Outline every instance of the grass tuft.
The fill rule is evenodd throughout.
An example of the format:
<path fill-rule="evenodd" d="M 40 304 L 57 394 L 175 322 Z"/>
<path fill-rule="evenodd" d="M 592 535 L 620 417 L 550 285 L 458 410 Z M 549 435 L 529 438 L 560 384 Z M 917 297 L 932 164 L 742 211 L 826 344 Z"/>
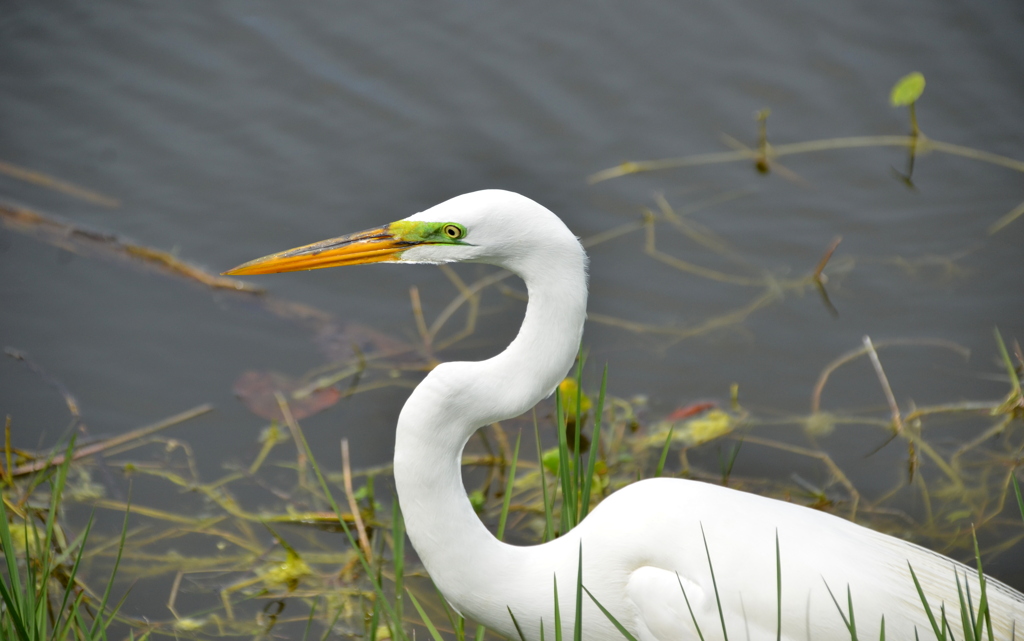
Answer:
<path fill-rule="evenodd" d="M 69 442 L 61 464 L 41 474 L 30 482 L 33 488 L 47 482 L 50 487 L 50 498 L 45 513 L 43 532 L 32 523 L 33 507 L 21 513 L 21 551 L 16 547 L 9 524 L 12 520 L 5 499 L 0 499 L 0 549 L 3 553 L 6 572 L 0 575 L 0 638 L 21 641 L 105 641 L 109 627 L 115 620 L 124 598 L 112 609 L 107 607 L 125 543 L 129 513 L 126 509 L 114 565 L 99 602 L 91 603 L 85 590 L 79 586 L 78 574 L 93 521 L 91 516 L 82 533 L 69 544 L 64 545 L 57 521 L 65 490 L 75 442 L 73 437 Z M 75 549 L 70 569 L 65 563 Z"/>

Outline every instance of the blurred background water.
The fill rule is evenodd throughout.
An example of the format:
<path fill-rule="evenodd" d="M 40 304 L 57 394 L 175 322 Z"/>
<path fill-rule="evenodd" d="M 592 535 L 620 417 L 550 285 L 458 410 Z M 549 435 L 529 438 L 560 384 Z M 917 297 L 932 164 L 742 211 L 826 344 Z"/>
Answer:
<path fill-rule="evenodd" d="M 989 226 L 1024 200 L 1024 173 L 934 152 L 917 160 L 912 190 L 893 175 L 907 163 L 904 149 L 870 148 L 781 158 L 785 171 L 761 175 L 747 162 L 640 174 L 590 185 L 587 176 L 621 162 L 724 150 L 723 132 L 753 146 L 757 139 L 756 111 L 770 107 L 769 137 L 773 144 L 841 136 L 908 133 L 907 111 L 888 106 L 889 88 L 910 70 L 924 73 L 929 83 L 916 111 L 925 135 L 1015 158 L 1024 158 L 1024 6 L 1013 0 L 938 3 L 916 0 L 821 3 L 807 0 L 556 4 L 277 2 L 7 2 L 0 9 L 0 160 L 86 187 L 120 201 L 109 208 L 0 174 L 0 196 L 87 229 L 116 234 L 218 272 L 266 253 L 397 220 L 465 191 L 496 187 L 521 192 L 554 210 L 583 239 L 638 219 L 658 196 L 731 244 L 739 265 L 662 225 L 658 249 L 692 262 L 738 273 L 795 277 L 812 270 L 835 235 L 842 236 L 829 289 L 835 316 L 813 290 L 788 295 L 736 322 L 686 339 L 590 321 L 585 338 L 593 367 L 609 362 L 611 394 L 648 396 L 647 416 L 658 417 L 695 400 L 727 402 L 730 383 L 738 383 L 742 402 L 763 417 L 806 414 L 817 375 L 830 360 L 860 345 L 862 336 L 950 340 L 971 350 L 969 361 L 947 350 L 907 347 L 881 357 L 901 407 L 1002 397 L 1007 390 L 991 332 L 996 325 L 1007 338 L 1024 338 L 1024 219 L 990 235 Z M 217 411 L 172 429 L 172 436 L 194 445 L 201 473 L 214 478 L 228 459 L 252 459 L 263 424 L 235 400 L 231 388 L 243 371 L 274 369 L 296 377 L 325 361 L 308 329 L 266 313 L 240 298 L 157 273 L 63 250 L 10 230 L 0 230 L 0 343 L 25 352 L 76 395 L 92 436 L 117 434 L 208 401 Z M 591 250 L 591 313 L 657 327 L 691 328 L 748 305 L 760 290 L 697 278 L 645 256 L 643 232 L 633 232 Z M 407 290 L 416 285 L 429 320 L 458 292 L 435 267 L 370 266 L 252 279 L 272 292 L 413 343 L 417 338 Z M 336 468 L 338 438 L 349 438 L 357 467 L 390 462 L 394 423 L 408 389 L 388 387 L 354 397 L 302 422 L 309 438 Z M 0 413 L 12 416 L 14 444 L 31 449 L 53 445 L 68 425 L 67 411 L 56 392 L 20 362 L 0 359 Z M 869 497 L 891 488 L 905 475 L 905 448 L 890 446 L 869 457 L 885 434 L 841 429 L 819 442 Z M 481 358 L 496 352 L 516 333 L 523 301 L 493 290 L 485 297 L 477 333 L 439 358 Z M 825 391 L 823 406 L 888 415 L 877 379 L 864 360 L 843 370 Z M 737 474 L 786 478 L 796 464 L 813 483 L 827 483 L 823 467 L 749 447 L 736 461 Z M 1024 588 L 1024 560 L 1003 556 L 992 572 Z M 758 433 L 806 444 L 799 429 L 790 424 Z M 934 436 L 953 444 L 974 436 L 960 427 Z M 485 267 L 459 266 L 465 280 L 490 272 Z"/>

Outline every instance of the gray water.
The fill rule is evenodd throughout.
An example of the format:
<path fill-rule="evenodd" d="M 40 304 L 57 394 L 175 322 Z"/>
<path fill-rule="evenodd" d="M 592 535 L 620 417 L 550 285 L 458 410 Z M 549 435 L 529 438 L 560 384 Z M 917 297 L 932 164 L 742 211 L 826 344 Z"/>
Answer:
<path fill-rule="evenodd" d="M 724 195 L 737 196 L 689 215 L 730 243 L 746 265 L 731 263 L 662 224 L 658 248 L 692 262 L 738 273 L 795 277 L 812 269 L 834 236 L 842 236 L 829 289 L 835 316 L 813 290 L 788 296 L 727 328 L 680 340 L 589 322 L 585 338 L 592 364 L 609 362 L 611 394 L 648 396 L 650 420 L 696 400 L 727 402 L 730 383 L 738 383 L 743 404 L 763 417 L 806 414 L 819 370 L 870 335 L 875 341 L 903 337 L 951 340 L 971 350 L 969 361 L 943 349 L 911 348 L 882 353 L 900 406 L 1001 398 L 1006 392 L 991 330 L 1024 339 L 1024 218 L 991 236 L 988 227 L 1024 200 L 1024 175 L 1004 168 L 937 153 L 917 159 L 912 190 L 893 176 L 906 162 L 904 151 L 886 147 L 787 157 L 781 163 L 803 180 L 760 174 L 747 162 L 642 174 L 590 185 L 588 175 L 621 162 L 724 150 L 722 132 L 754 145 L 757 109 L 770 108 L 769 137 L 774 144 L 831 137 L 908 132 L 906 111 L 888 106 L 888 90 L 904 73 L 921 70 L 929 83 L 916 111 L 924 133 L 937 139 L 1017 158 L 1024 158 L 1024 5 L 1011 0 L 984 2 L 649 2 L 569 4 L 175 2 L 5 2 L 0 9 L 0 160 L 81 185 L 121 201 L 107 208 L 0 174 L 0 196 L 72 223 L 166 250 L 215 272 L 267 253 L 403 218 L 459 193 L 488 187 L 518 191 L 550 207 L 583 239 L 638 219 L 660 192 L 678 211 Z M 64 251 L 8 229 L 0 232 L 0 343 L 24 351 L 76 395 L 92 436 L 117 434 L 208 401 L 217 411 L 172 429 L 170 436 L 192 444 L 205 477 L 214 478 L 225 460 L 252 460 L 262 422 L 233 399 L 232 384 L 245 369 L 273 369 L 297 376 L 325 361 L 308 331 L 233 297 L 151 271 Z M 749 304 L 759 291 L 684 274 L 643 254 L 643 233 L 635 232 L 591 250 L 591 313 L 659 326 L 691 327 Z M 252 279 L 272 292 L 404 339 L 416 339 L 407 290 L 416 284 L 429 319 L 457 293 L 434 267 L 369 266 Z M 408 390 L 388 388 L 355 397 L 302 422 L 315 450 L 334 454 L 340 436 L 350 439 L 357 467 L 389 462 L 394 421 Z M 53 445 L 69 420 L 59 395 L 22 363 L 0 359 L 0 413 L 12 415 L 15 445 L 29 448 Z M 819 440 L 869 497 L 900 483 L 906 449 L 894 444 L 869 457 L 885 435 L 856 428 Z M 480 358 L 496 352 L 513 336 L 523 311 L 521 300 L 489 293 L 475 337 L 441 358 Z M 824 406 L 886 417 L 888 409 L 875 375 L 863 360 L 842 371 L 824 394 Z M 736 473 L 786 479 L 795 465 L 812 483 L 828 483 L 826 469 L 750 446 L 738 457 Z M 1024 561 L 1004 555 L 990 571 L 1024 588 Z M 806 445 L 799 429 L 789 425 L 756 433 Z M 465 265 L 458 270 L 467 281 L 490 271 Z M 145 505 L 167 498 L 142 492 L 135 499 Z M 971 434 L 939 434 L 949 444 Z"/>

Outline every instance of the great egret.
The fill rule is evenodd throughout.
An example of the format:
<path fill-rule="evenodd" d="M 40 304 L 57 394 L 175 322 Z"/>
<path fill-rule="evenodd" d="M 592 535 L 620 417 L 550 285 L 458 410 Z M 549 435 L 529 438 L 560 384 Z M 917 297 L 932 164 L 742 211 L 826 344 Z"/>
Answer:
<path fill-rule="evenodd" d="M 721 639 L 723 625 L 735 639 L 771 639 L 806 640 L 850 639 L 843 617 L 854 618 L 860 639 L 878 639 L 883 616 L 888 639 L 933 638 L 932 629 L 910 572 L 912 566 L 941 628 L 941 606 L 956 639 L 963 639 L 957 576 L 977 608 L 980 591 L 976 571 L 934 552 L 819 511 L 702 482 L 676 479 L 650 479 L 624 487 L 601 502 L 576 528 L 545 544 L 521 547 L 500 542 L 482 524 L 467 498 L 459 466 L 465 444 L 479 427 L 522 414 L 553 392 L 573 363 L 587 313 L 587 256 L 577 239 L 554 213 L 522 195 L 491 189 L 462 195 L 389 225 L 275 254 L 236 267 L 228 275 L 260 274 L 376 262 L 424 263 L 481 262 L 509 269 L 524 280 L 530 297 L 520 331 L 505 351 L 483 362 L 445 362 L 432 370 L 408 398 L 398 420 L 393 472 L 409 537 L 436 586 L 457 611 L 513 639 L 519 638 L 510 611 L 529 640 L 554 637 L 554 583 L 557 578 L 564 634 L 571 634 L 580 550 L 583 586 L 640 641 L 696 639 L 695 619 L 706 639 Z M 995 637 L 1008 640 L 1019 621 L 1024 632 L 1024 595 L 990 578 L 986 583 Z M 583 640 L 624 638 L 587 595 L 583 595 Z M 781 619 L 777 585 L 776 540 L 781 561 Z"/>

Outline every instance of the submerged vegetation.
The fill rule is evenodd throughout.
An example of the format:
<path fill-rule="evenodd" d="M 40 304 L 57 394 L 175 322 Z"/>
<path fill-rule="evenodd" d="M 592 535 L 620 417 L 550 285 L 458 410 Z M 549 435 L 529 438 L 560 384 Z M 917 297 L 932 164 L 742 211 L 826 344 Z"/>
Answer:
<path fill-rule="evenodd" d="M 503 283 L 511 274 L 496 270 L 470 283 L 448 266 L 439 267 L 457 295 L 429 322 L 415 287 L 409 292 L 418 341 L 404 341 L 358 325 L 342 325 L 328 314 L 184 264 L 172 255 L 75 228 L 23 207 L 0 205 L 3 225 L 83 255 L 129 261 L 250 299 L 268 312 L 308 327 L 330 362 L 295 379 L 275 372 L 246 372 L 236 381 L 235 392 L 263 427 L 247 459 L 232 462 L 217 479 L 200 475 L 191 444 L 168 435 L 174 426 L 211 410 L 205 405 L 112 439 L 78 446 L 73 439 L 57 454 L 31 452 L 12 445 L 32 419 L 9 417 L 5 432 L 0 537 L 6 562 L 0 629 L 5 638 L 42 639 L 269 637 L 306 638 L 486 638 L 489 633 L 451 610 L 406 551 L 403 520 L 390 492 L 389 468 L 351 469 L 346 441 L 339 457 L 309 451 L 300 421 L 356 394 L 388 386 L 409 386 L 474 332 L 485 293 L 524 296 Z M 945 340 L 864 340 L 822 368 L 805 414 L 780 416 L 747 407 L 737 386 L 722 389 L 721 401 L 696 401 L 661 417 L 651 416 L 644 398 L 617 397 L 614 371 L 598 374 L 582 353 L 574 376 L 531 415 L 483 428 L 467 449 L 470 501 L 501 539 L 526 544 L 549 540 L 575 526 L 602 497 L 642 477 L 669 475 L 705 480 L 825 510 L 992 568 L 1001 555 L 1024 540 L 1016 473 L 1024 448 L 1023 356 L 1019 342 L 996 331 L 985 361 L 1007 388 L 1003 396 L 910 407 L 898 404 L 899 384 L 885 370 L 905 350 L 945 350 L 966 356 L 965 348 Z M 737 197 L 729 192 L 680 211 L 659 194 L 637 219 L 583 240 L 588 248 L 631 234 L 642 234 L 647 257 L 688 275 L 755 291 L 747 304 L 692 325 L 650 325 L 595 312 L 589 320 L 628 332 L 660 336 L 671 343 L 737 325 L 790 294 L 816 293 L 832 312 L 828 282 L 856 268 L 855 257 L 837 255 L 840 238 L 823 248 L 821 260 L 790 277 L 759 270 L 734 273 L 686 261 L 657 245 L 663 234 L 679 234 L 727 259 L 738 258 L 725 239 L 690 217 L 696 210 Z M 1024 162 L 929 139 L 919 129 L 914 108 L 924 88 L 923 76 L 911 74 L 892 89 L 892 104 L 910 109 L 910 135 L 834 139 L 774 146 L 768 141 L 768 110 L 758 113 L 758 143 L 753 149 L 729 138 L 733 151 L 667 160 L 628 163 L 592 176 L 594 182 L 635 173 L 735 161 L 753 161 L 755 170 L 795 177 L 777 161 L 783 156 L 860 147 L 893 146 L 908 149 L 907 170 L 897 177 L 911 186 L 915 159 L 928 152 L 947 153 L 1024 173 Z M 902 479 L 887 492 L 863 492 L 818 441 L 838 429 L 859 429 L 876 448 L 903 447 Z M 859 371 L 877 381 L 884 407 L 831 410 L 825 400 L 832 376 L 858 362 L 869 365 Z M 795 473 L 787 478 L 760 478 L 734 473 L 737 457 L 786 456 L 826 481 L 815 484 Z M 984 595 L 965 595 L 963 611 L 936 613 L 932 635 L 944 639 L 944 616 L 962 616 L 976 639 L 985 639 Z M 0 163 L 0 170 L 93 202 L 117 203 L 110 198 Z M 28 355 L 7 349 L 63 395 L 75 432 L 81 420 L 77 399 Z M 174 496 L 164 504 L 147 504 L 121 495 L 124 476 L 150 496 Z M 92 528 L 92 512 L 124 514 L 120 531 Z M 855 605 L 836 588 L 836 606 L 856 639 Z M 932 436 L 954 425 L 976 436 L 962 443 Z M 995 234 L 1024 214 L 1024 203 L 991 224 Z M 927 257 L 899 262 L 908 271 L 936 261 Z M 557 588 L 576 591 L 578 604 L 590 594 L 582 584 Z M 449 328 L 460 313 L 466 318 L 460 329 Z M 938 260 L 953 271 L 955 258 Z"/>

